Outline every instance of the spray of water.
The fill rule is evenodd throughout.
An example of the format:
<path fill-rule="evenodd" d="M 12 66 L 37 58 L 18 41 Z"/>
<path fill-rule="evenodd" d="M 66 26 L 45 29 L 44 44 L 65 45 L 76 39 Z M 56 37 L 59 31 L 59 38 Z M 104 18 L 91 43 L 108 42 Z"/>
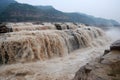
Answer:
<path fill-rule="evenodd" d="M 116 27 L 118 28 L 114 27 L 112 27 L 108 28 L 108 30 L 106 32 L 107 36 L 109 36 L 111 38 L 112 42 L 117 40 L 120 39 L 120 28 Z"/>

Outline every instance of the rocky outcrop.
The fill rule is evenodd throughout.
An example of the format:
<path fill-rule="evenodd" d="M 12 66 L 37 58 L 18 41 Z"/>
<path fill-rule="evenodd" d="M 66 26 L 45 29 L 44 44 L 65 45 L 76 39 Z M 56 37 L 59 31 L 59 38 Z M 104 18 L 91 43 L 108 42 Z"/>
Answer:
<path fill-rule="evenodd" d="M 0 26 L 0 33 L 3 33 L 12 32 L 12 28 L 7 27 L 5 24 L 1 23 Z"/>
<path fill-rule="evenodd" d="M 120 52 L 120 40 L 117 40 L 117 41 L 113 43 L 110 47 L 110 50 L 119 50 Z"/>
<path fill-rule="evenodd" d="M 86 65 L 82 67 L 77 71 L 75 76 L 73 80 L 120 80 L 120 50 L 119 52 L 120 48 L 120 40 L 119 40 L 115 42 L 110 46 L 110 51 L 108 50 L 106 50 L 104 55 L 99 58 L 96 59 L 96 60 L 86 64 Z"/>

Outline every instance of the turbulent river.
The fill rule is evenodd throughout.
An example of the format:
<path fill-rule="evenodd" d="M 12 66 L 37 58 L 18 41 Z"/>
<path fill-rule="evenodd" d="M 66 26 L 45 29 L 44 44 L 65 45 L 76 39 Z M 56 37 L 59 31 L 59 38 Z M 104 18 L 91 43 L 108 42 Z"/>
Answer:
<path fill-rule="evenodd" d="M 107 49 L 111 42 L 115 40 L 120 38 L 119 36 L 120 34 L 119 29 L 115 28 L 110 28 L 104 31 L 99 28 L 93 27 L 89 27 L 83 26 L 78 28 L 74 25 L 69 27 L 64 25 L 60 28 L 60 26 L 56 26 L 50 25 L 48 25 L 53 27 L 51 28 L 47 27 L 47 28 L 36 26 L 36 28 L 28 28 L 29 26 L 28 27 L 18 28 L 18 26 L 13 27 L 13 32 L 4 34 L 1 35 L 0 42 L 0 54 L 1 60 L 0 58 L 1 63 L 0 68 L 0 80 L 70 80 L 74 77 L 75 73 L 80 67 L 84 65 L 90 61 L 95 59 L 95 58 L 99 57 L 103 54 L 105 49 Z M 68 28 L 72 28 L 69 31 Z M 56 30 L 58 29 L 63 29 L 61 30 Z M 56 29 L 54 28 L 57 27 Z M 45 30 L 40 30 L 43 29 Z"/>

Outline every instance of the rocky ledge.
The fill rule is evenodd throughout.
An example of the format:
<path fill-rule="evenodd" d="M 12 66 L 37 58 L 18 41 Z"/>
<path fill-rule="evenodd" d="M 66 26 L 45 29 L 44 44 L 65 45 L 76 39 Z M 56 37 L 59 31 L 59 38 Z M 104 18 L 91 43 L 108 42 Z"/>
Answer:
<path fill-rule="evenodd" d="M 104 55 L 99 58 L 96 59 L 96 60 L 86 64 L 86 65 L 82 67 L 77 71 L 73 80 L 120 80 L 120 40 L 117 41 L 112 44 L 111 43 L 110 50 L 105 50 L 105 51 Z"/>
<path fill-rule="evenodd" d="M 120 51 L 120 40 L 117 40 L 117 41 L 113 43 L 110 47 L 111 52 L 112 50 L 116 50 Z"/>

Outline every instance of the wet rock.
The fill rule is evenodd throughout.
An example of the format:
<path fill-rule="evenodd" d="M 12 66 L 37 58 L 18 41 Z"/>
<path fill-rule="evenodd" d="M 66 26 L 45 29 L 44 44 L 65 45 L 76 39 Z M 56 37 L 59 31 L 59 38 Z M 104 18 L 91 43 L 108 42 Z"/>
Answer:
<path fill-rule="evenodd" d="M 0 26 L 0 33 L 3 33 L 12 32 L 12 28 L 8 28 L 5 24 L 1 23 Z"/>
<path fill-rule="evenodd" d="M 111 51 L 107 49 L 106 51 L 105 49 L 103 56 L 109 53 Z"/>
<path fill-rule="evenodd" d="M 59 24 L 55 24 L 57 30 L 62 30 L 61 25 Z"/>
<path fill-rule="evenodd" d="M 110 50 L 119 50 L 120 52 L 120 40 L 115 41 L 110 47 Z"/>

